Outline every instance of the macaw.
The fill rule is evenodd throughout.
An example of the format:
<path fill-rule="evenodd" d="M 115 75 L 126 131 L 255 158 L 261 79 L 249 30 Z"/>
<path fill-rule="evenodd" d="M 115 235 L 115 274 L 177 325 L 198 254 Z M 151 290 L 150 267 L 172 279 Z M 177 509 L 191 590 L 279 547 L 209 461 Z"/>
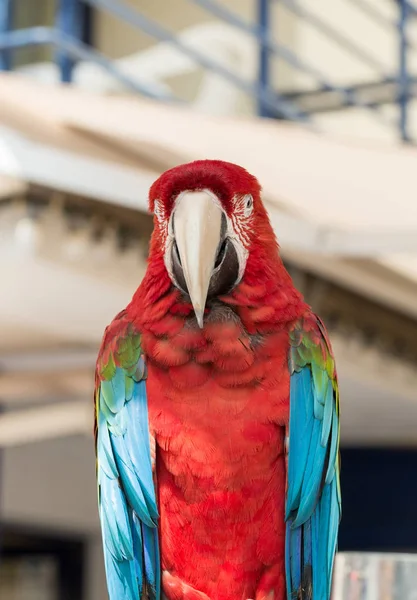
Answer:
<path fill-rule="evenodd" d="M 96 443 L 98 495 L 109 600 L 329 600 L 341 507 L 339 480 L 339 400 L 335 363 L 325 327 L 296 290 L 280 258 L 277 242 L 261 198 L 261 188 L 256 178 L 235 164 L 205 159 L 165 171 L 151 187 L 149 196 L 154 222 L 146 274 L 129 304 L 106 329 L 97 361 L 95 385 Z"/>

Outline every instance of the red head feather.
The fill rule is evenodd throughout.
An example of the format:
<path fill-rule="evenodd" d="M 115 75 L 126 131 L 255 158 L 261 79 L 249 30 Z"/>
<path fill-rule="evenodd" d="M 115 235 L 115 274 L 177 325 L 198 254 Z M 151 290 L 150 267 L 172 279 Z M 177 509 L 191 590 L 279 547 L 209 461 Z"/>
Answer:
<path fill-rule="evenodd" d="M 216 160 L 200 160 L 172 168 L 160 176 L 150 189 L 150 211 L 154 211 L 155 200 L 160 200 L 168 216 L 171 212 L 175 198 L 182 192 L 186 190 L 193 191 L 208 189 L 214 193 L 222 203 L 225 210 L 229 216 L 233 210 L 233 197 L 251 194 L 255 202 L 259 202 L 261 188 L 257 179 L 240 166 L 227 162 Z"/>

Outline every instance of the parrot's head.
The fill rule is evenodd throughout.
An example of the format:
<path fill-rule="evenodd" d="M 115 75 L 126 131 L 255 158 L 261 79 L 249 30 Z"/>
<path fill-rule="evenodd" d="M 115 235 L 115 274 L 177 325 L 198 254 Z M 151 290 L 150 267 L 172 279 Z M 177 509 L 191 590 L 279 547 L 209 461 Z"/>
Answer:
<path fill-rule="evenodd" d="M 260 195 L 261 189 L 257 179 L 241 167 L 227 162 L 211 160 L 200 160 L 168 170 L 150 188 L 150 208 L 154 215 L 155 226 L 151 244 L 150 261 L 159 256 L 173 285 L 191 300 L 199 327 L 203 326 L 204 309 L 213 299 L 222 298 L 231 293 L 243 282 L 257 284 L 262 284 L 274 269 L 274 265 L 280 263 L 277 243 Z"/>

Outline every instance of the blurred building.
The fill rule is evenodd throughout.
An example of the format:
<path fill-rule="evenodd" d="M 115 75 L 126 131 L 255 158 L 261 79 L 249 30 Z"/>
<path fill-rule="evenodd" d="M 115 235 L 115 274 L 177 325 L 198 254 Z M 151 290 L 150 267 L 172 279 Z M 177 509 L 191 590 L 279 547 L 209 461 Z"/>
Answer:
<path fill-rule="evenodd" d="M 8 600 L 106 598 L 95 490 L 92 398 L 94 361 L 104 327 L 129 300 L 144 273 L 152 219 L 147 210 L 147 189 L 164 169 L 195 158 L 221 158 L 241 164 L 259 177 L 287 266 L 306 298 L 329 326 L 338 363 L 342 397 L 344 513 L 340 550 L 416 551 L 417 545 L 416 493 L 417 395 L 417 217 L 415 64 L 417 41 L 416 10 L 410 2 L 387 0 L 230 0 L 178 0 L 145 2 L 141 0 L 3 0 L 0 14 L 0 148 L 0 401 L 0 443 L 2 454 L 0 517 L 3 524 L 0 596 Z"/>

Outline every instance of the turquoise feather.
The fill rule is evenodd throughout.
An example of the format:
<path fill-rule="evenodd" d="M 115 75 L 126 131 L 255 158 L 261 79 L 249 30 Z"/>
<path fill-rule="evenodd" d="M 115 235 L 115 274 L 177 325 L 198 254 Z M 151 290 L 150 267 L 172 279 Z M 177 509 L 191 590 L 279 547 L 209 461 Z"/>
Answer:
<path fill-rule="evenodd" d="M 302 401 L 298 407 L 299 413 L 299 435 L 293 437 L 291 441 L 292 452 L 292 456 L 297 456 L 301 464 L 305 464 L 308 456 L 309 446 L 306 442 L 309 438 L 312 422 L 311 414 L 308 411 L 308 403 Z M 299 503 L 304 474 L 297 464 L 295 460 L 290 460 L 288 464 L 288 487 L 286 507 L 286 514 L 287 518 Z M 294 373 L 291 381 L 292 393 L 303 398 L 307 396 L 311 393 L 311 373 L 307 370 L 304 376 L 298 373 Z"/>
<path fill-rule="evenodd" d="M 323 325 L 318 321 L 311 323 L 315 317 L 311 316 L 304 329 L 302 321 L 296 325 L 296 335 L 290 337 L 292 347 L 289 363 L 291 372 L 290 389 L 290 407 L 288 465 L 288 485 L 286 503 L 286 561 L 287 599 L 298 598 L 302 600 L 330 600 L 332 575 L 339 523 L 341 514 L 338 451 L 339 447 L 339 424 L 337 384 L 333 358 Z"/>

